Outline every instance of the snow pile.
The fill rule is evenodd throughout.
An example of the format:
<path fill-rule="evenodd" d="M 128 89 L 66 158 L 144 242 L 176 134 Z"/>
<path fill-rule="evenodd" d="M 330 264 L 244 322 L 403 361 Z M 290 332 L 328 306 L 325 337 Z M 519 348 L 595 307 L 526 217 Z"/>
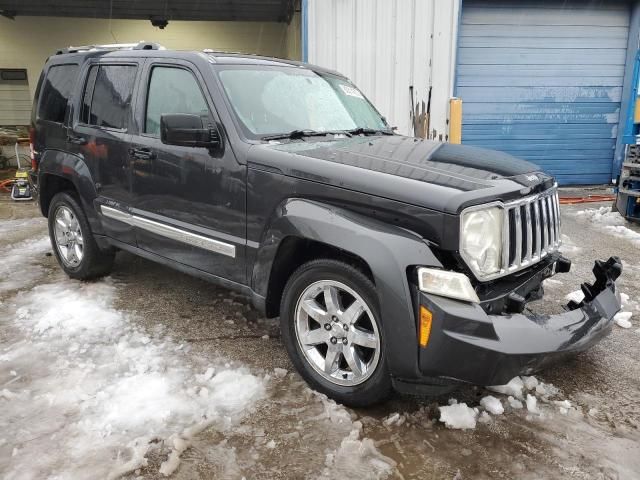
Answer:
<path fill-rule="evenodd" d="M 614 320 L 616 324 L 622 328 L 627 329 L 632 327 L 630 320 L 632 316 L 632 312 L 621 311 L 614 316 Z"/>
<path fill-rule="evenodd" d="M 178 467 L 180 455 L 188 446 L 193 436 L 209 426 L 223 432 L 236 423 L 264 394 L 264 381 L 241 368 L 189 364 L 181 352 L 169 340 L 149 337 L 135 327 L 124 314 L 113 307 L 117 285 L 112 281 L 85 283 L 62 279 L 56 283 L 41 285 L 16 299 L 15 321 L 16 335 L 0 349 L 0 381 L 5 377 L 4 372 L 16 372 L 0 402 L 0 466 L 6 478 L 114 478 L 146 464 L 145 454 L 164 440 L 171 448 L 170 456 L 161 468 L 168 475 Z M 5 450 L 16 453 L 8 462 Z"/>
<path fill-rule="evenodd" d="M 527 410 L 531 413 L 537 414 L 541 413 L 540 412 L 537 406 L 537 399 L 536 397 L 531 395 L 532 394 L 527 394 L 526 401 Z"/>
<path fill-rule="evenodd" d="M 325 480 L 340 478 L 347 478 L 351 480 L 381 480 L 389 477 L 395 470 L 396 462 L 380 453 L 370 438 L 360 439 L 362 425 L 358 422 L 354 422 L 354 428 L 348 436 L 343 439 L 338 449 L 326 455 L 325 468 L 319 478 Z"/>
<path fill-rule="evenodd" d="M 476 426 L 476 421 L 478 414 L 478 410 L 468 407 L 466 403 L 454 403 L 454 404 L 439 407 L 440 415 L 440 421 L 445 424 L 448 428 L 457 429 L 474 429 Z"/>
<path fill-rule="evenodd" d="M 511 396 L 520 399 L 524 398 L 522 392 L 524 388 L 524 383 L 520 377 L 515 377 L 505 385 L 493 386 L 487 387 L 488 390 L 505 395 Z"/>
<path fill-rule="evenodd" d="M 585 298 L 584 294 L 581 290 L 577 290 L 571 292 L 564 297 L 568 301 L 573 301 L 579 304 Z"/>
<path fill-rule="evenodd" d="M 579 218 L 583 218 L 595 223 L 605 226 L 620 226 L 625 225 L 625 219 L 617 212 L 612 211 L 611 207 L 607 206 L 596 208 L 591 208 L 579 211 L 574 214 Z"/>
<path fill-rule="evenodd" d="M 561 234 L 561 243 L 560 252 L 567 254 L 575 254 L 579 253 L 582 249 L 581 247 L 575 245 L 571 239 L 565 234 Z"/>
<path fill-rule="evenodd" d="M 480 405 L 488 412 L 495 415 L 500 415 L 504 412 L 504 408 L 500 400 L 494 396 L 488 395 L 480 400 Z"/>
<path fill-rule="evenodd" d="M 617 212 L 612 212 L 610 207 L 605 206 L 595 209 L 587 209 L 576 212 L 575 215 L 578 219 L 583 219 L 593 223 L 596 227 L 605 232 L 620 238 L 626 239 L 636 245 L 640 246 L 640 234 L 633 230 L 625 226 L 627 221 Z"/>
<path fill-rule="evenodd" d="M 48 237 L 37 239 L 31 239 L 7 246 L 0 262 L 0 293 L 21 289 L 31 284 L 43 274 L 44 270 L 42 266 L 37 263 L 38 257 L 52 249 L 50 241 Z"/>

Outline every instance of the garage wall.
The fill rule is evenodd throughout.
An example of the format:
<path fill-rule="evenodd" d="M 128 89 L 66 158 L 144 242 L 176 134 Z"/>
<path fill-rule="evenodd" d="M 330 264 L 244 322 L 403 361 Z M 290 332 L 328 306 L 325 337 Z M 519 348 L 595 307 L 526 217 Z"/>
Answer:
<path fill-rule="evenodd" d="M 71 45 L 81 45 L 101 43 L 130 43 L 142 40 L 159 42 L 168 48 L 200 50 L 206 48 L 221 50 L 260 54 L 279 57 L 296 54 L 295 45 L 291 40 L 287 40 L 287 33 L 296 34 L 295 28 L 284 23 L 268 22 L 198 22 L 170 21 L 168 26 L 163 30 L 152 27 L 149 21 L 77 18 L 31 17 L 16 17 L 15 21 L 0 17 L 0 68 L 27 68 L 30 94 L 30 100 L 33 96 L 38 78 L 46 58 L 58 49 Z M 9 104 L 0 104 L 0 112 L 10 109 Z"/>
<path fill-rule="evenodd" d="M 377 107 L 393 126 L 397 126 L 400 133 L 412 134 L 410 85 L 414 87 L 414 104 L 427 103 L 431 86 L 431 126 L 429 138 L 447 139 L 448 104 L 453 88 L 455 57 L 455 42 L 458 24 L 459 0 L 308 0 L 308 41 L 307 50 L 309 62 L 339 71 L 349 77 Z"/>
<path fill-rule="evenodd" d="M 629 27 L 630 5 L 624 1 L 591 2 L 574 0 L 498 0 L 490 2 L 479 0 L 463 0 L 459 41 L 456 94 L 463 99 L 463 143 L 498 149 L 527 159 L 553 174 L 564 184 L 610 183 L 612 176 L 612 165 L 619 120 Z"/>

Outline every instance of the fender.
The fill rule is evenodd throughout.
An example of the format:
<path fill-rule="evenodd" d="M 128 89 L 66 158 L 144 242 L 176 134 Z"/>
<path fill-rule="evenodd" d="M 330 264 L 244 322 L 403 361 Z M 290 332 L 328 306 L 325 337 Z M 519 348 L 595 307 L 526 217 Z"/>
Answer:
<path fill-rule="evenodd" d="M 81 203 L 89 221 L 92 232 L 99 235 L 103 234 L 102 222 L 93 205 L 93 200 L 98 196 L 91 173 L 83 158 L 79 156 L 62 151 L 49 149 L 43 152 L 40 160 L 38 172 L 38 182 L 40 194 L 40 198 L 42 198 L 42 194 L 46 189 L 46 182 L 45 175 L 54 175 L 68 180 L 73 184 L 77 191 Z M 46 216 L 48 212 L 42 211 L 43 215 Z"/>
<path fill-rule="evenodd" d="M 346 251 L 363 259 L 369 266 L 373 274 L 380 305 L 382 327 L 385 336 L 387 352 L 406 352 L 409 348 L 415 351 L 414 355 L 387 355 L 387 361 L 392 375 L 410 379 L 419 376 L 417 332 L 412 297 L 407 276 L 407 268 L 414 265 L 443 267 L 424 240 L 412 232 L 339 207 L 305 199 L 288 199 L 279 205 L 272 220 L 264 233 L 257 255 L 252 277 L 252 285 L 255 292 L 266 297 L 271 267 L 280 244 L 286 237 L 293 236 L 325 243 Z"/>

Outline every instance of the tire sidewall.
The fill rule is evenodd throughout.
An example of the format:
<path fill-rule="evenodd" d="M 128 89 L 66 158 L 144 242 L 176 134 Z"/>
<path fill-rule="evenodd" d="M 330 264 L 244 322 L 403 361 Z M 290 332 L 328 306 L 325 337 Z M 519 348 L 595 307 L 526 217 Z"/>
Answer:
<path fill-rule="evenodd" d="M 365 406 L 384 400 L 389 394 L 391 382 L 386 362 L 386 344 L 377 297 L 373 284 L 357 270 L 341 262 L 330 260 L 311 261 L 299 268 L 291 277 L 285 288 L 281 306 L 281 330 L 285 346 L 293 363 L 298 371 L 313 388 L 343 403 L 356 406 Z M 308 362 L 299 343 L 295 328 L 295 311 L 300 296 L 309 285 L 320 280 L 331 280 L 341 282 L 356 291 L 368 305 L 374 317 L 380 337 L 380 357 L 374 373 L 362 383 L 354 386 L 344 386 L 333 383 L 321 376 Z"/>

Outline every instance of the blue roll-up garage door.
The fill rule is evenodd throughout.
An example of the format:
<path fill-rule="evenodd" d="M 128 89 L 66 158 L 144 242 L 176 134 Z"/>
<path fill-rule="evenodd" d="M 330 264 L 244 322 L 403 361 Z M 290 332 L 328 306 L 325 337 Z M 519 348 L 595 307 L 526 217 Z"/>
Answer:
<path fill-rule="evenodd" d="M 629 26 L 630 6 L 624 1 L 569 1 L 551 0 L 499 1 L 463 0 L 456 74 L 456 96 L 463 99 L 463 143 L 502 150 L 531 161 L 558 178 L 560 184 L 609 183 L 614 175 L 612 170 L 615 139 L 617 134 Z"/>

